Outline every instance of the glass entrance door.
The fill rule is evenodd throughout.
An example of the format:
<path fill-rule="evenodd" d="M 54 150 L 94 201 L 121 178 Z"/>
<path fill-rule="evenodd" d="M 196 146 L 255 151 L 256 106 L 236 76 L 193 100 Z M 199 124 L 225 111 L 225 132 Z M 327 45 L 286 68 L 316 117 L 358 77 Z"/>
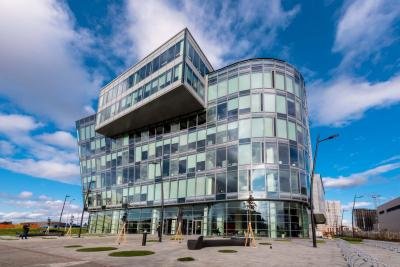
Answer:
<path fill-rule="evenodd" d="M 202 231 L 202 221 L 200 220 L 194 220 L 193 223 L 192 233 L 195 235 L 201 235 Z"/>

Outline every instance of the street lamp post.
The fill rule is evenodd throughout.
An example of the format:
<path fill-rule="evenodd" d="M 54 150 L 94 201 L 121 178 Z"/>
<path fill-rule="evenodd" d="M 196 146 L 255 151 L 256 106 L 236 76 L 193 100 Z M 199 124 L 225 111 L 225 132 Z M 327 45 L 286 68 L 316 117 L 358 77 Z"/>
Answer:
<path fill-rule="evenodd" d="M 65 205 L 65 203 L 67 199 L 67 198 L 71 197 L 69 195 L 65 195 L 65 197 L 62 208 L 60 215 L 58 227 L 59 229 L 61 226 L 61 221 Z"/>
<path fill-rule="evenodd" d="M 158 159 L 154 162 L 149 163 L 152 164 L 155 166 L 154 171 L 154 177 L 156 177 L 156 167 L 159 163 L 160 169 L 160 179 L 155 179 L 158 180 L 161 182 L 161 231 L 160 242 L 162 242 L 162 238 L 164 231 L 164 194 L 163 183 L 161 165 L 161 159 Z"/>
<path fill-rule="evenodd" d="M 355 234 L 354 225 L 354 213 L 355 203 L 357 198 L 361 198 L 363 197 L 362 195 L 358 196 L 357 195 L 356 193 L 354 196 L 352 211 L 352 236 L 353 238 Z"/>
<path fill-rule="evenodd" d="M 311 222 L 312 232 L 313 247 L 317 248 L 316 239 L 316 229 L 314 215 L 313 196 L 313 185 L 316 162 L 318 152 L 319 144 L 322 142 L 333 139 L 339 136 L 338 134 L 335 134 L 321 140 L 319 134 L 317 137 L 314 155 L 313 162 L 313 164 L 311 176 L 310 197 L 309 205 L 310 207 Z"/>
<path fill-rule="evenodd" d="M 90 190 L 92 182 L 95 182 L 91 180 L 88 185 L 88 186 L 85 197 L 83 205 L 81 217 L 79 231 L 78 236 L 80 239 L 81 235 L 83 221 L 83 217 L 85 209 L 85 205 L 87 204 L 88 197 L 91 190 Z"/>

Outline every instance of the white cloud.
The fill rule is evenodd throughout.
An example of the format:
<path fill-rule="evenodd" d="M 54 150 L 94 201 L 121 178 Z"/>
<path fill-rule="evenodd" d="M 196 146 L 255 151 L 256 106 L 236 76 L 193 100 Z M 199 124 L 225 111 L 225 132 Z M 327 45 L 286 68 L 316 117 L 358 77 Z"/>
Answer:
<path fill-rule="evenodd" d="M 350 77 L 341 77 L 335 80 L 328 82 L 316 82 L 310 86 L 309 103 L 310 111 L 313 122 L 320 125 L 327 125 L 340 126 L 345 125 L 354 120 L 361 118 L 366 111 L 372 108 L 380 108 L 389 106 L 400 102 L 400 75 L 396 75 L 389 80 L 375 83 L 362 80 L 358 80 Z"/>
<path fill-rule="evenodd" d="M 33 196 L 33 193 L 28 191 L 23 191 L 19 194 L 19 198 L 25 199 L 30 198 Z"/>
<path fill-rule="evenodd" d="M 69 128 L 74 126 L 74 121 L 87 113 L 86 105 L 90 105 L 90 101 L 97 95 L 96 89 L 100 87 L 97 77 L 86 70 L 82 62 L 82 47 L 91 43 L 89 34 L 76 28 L 67 7 L 59 1 L 52 0 L 42 1 L 28 1 L 16 0 L 14 1 L 0 1 L 0 41 L 1 45 L 0 52 L 0 93 L 26 112 L 33 114 L 52 121 L 62 128 Z"/>
<path fill-rule="evenodd" d="M 396 40 L 394 23 L 400 18 L 400 10 L 398 0 L 356 0 L 354 1 L 348 1 L 338 22 L 334 46 L 332 51 L 340 52 L 344 55 L 341 66 L 354 67 L 354 63 L 358 65 L 360 61 L 365 60 L 374 54 L 379 53 L 381 49 L 390 45 Z"/>
<path fill-rule="evenodd" d="M 0 140 L 0 155 L 4 155 L 6 156 L 10 155 L 14 153 L 15 149 L 14 145 L 13 145 L 9 142 L 8 141 Z"/>
<path fill-rule="evenodd" d="M 383 165 L 367 170 L 362 172 L 349 175 L 345 177 L 341 176 L 334 178 L 329 177 L 323 178 L 324 188 L 343 188 L 355 186 L 365 184 L 368 180 L 370 178 L 389 172 L 393 170 L 400 169 L 400 161 L 399 163 L 395 163 Z"/>
<path fill-rule="evenodd" d="M 41 124 L 37 122 L 36 122 L 34 118 L 30 116 L 17 114 L 1 114 L 0 112 L 0 132 L 8 135 L 12 135 L 16 133 L 24 132 L 28 132 L 33 130 L 36 129 L 41 126 Z"/>
<path fill-rule="evenodd" d="M 241 1 L 233 3 L 229 2 L 205 1 L 180 1 L 176 2 L 151 0 L 147 1 L 133 1 L 128 2 L 126 15 L 127 23 L 121 24 L 121 34 L 116 43 L 121 46 L 121 38 L 127 35 L 130 44 L 134 44 L 130 48 L 130 53 L 123 53 L 142 58 L 170 38 L 172 33 L 176 33 L 187 26 L 214 67 L 220 67 L 229 57 L 238 56 L 242 57 L 256 54 L 261 47 L 271 48 L 275 43 L 278 31 L 285 29 L 300 10 L 298 5 L 289 10 L 285 10 L 280 0 L 270 1 Z M 257 25 L 257 30 L 252 29 Z"/>
<path fill-rule="evenodd" d="M 80 176 L 79 165 L 71 163 L 62 162 L 58 162 L 50 160 L 19 159 L 0 158 L 0 167 L 11 171 L 28 175 L 35 177 L 43 178 L 57 181 L 66 183 L 79 184 Z"/>
<path fill-rule="evenodd" d="M 59 147 L 70 149 L 76 149 L 77 147 L 77 142 L 75 138 L 69 132 L 61 131 L 56 131 L 58 132 L 50 133 L 45 133 L 38 136 L 37 137 L 39 140 L 47 144 Z"/>

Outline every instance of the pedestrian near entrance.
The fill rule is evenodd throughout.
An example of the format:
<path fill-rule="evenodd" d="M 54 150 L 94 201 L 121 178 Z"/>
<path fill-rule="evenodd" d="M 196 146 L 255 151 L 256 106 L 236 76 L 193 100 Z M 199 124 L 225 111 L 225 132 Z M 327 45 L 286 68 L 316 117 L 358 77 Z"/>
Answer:
<path fill-rule="evenodd" d="M 21 237 L 21 239 L 25 239 L 23 238 L 27 239 L 29 231 L 29 226 L 28 224 L 24 224 L 23 227 L 23 233 Z"/>
<path fill-rule="evenodd" d="M 155 230 L 157 230 L 159 242 L 161 242 L 161 236 L 162 232 L 160 223 L 158 223 L 157 229 Z"/>

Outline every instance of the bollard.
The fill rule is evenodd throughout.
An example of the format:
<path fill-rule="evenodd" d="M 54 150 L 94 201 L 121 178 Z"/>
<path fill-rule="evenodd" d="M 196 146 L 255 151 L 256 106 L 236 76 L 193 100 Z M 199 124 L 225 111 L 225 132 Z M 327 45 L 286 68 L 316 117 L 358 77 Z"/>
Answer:
<path fill-rule="evenodd" d="M 146 246 L 147 235 L 147 231 L 145 230 L 143 233 L 142 242 L 142 246 Z"/>

